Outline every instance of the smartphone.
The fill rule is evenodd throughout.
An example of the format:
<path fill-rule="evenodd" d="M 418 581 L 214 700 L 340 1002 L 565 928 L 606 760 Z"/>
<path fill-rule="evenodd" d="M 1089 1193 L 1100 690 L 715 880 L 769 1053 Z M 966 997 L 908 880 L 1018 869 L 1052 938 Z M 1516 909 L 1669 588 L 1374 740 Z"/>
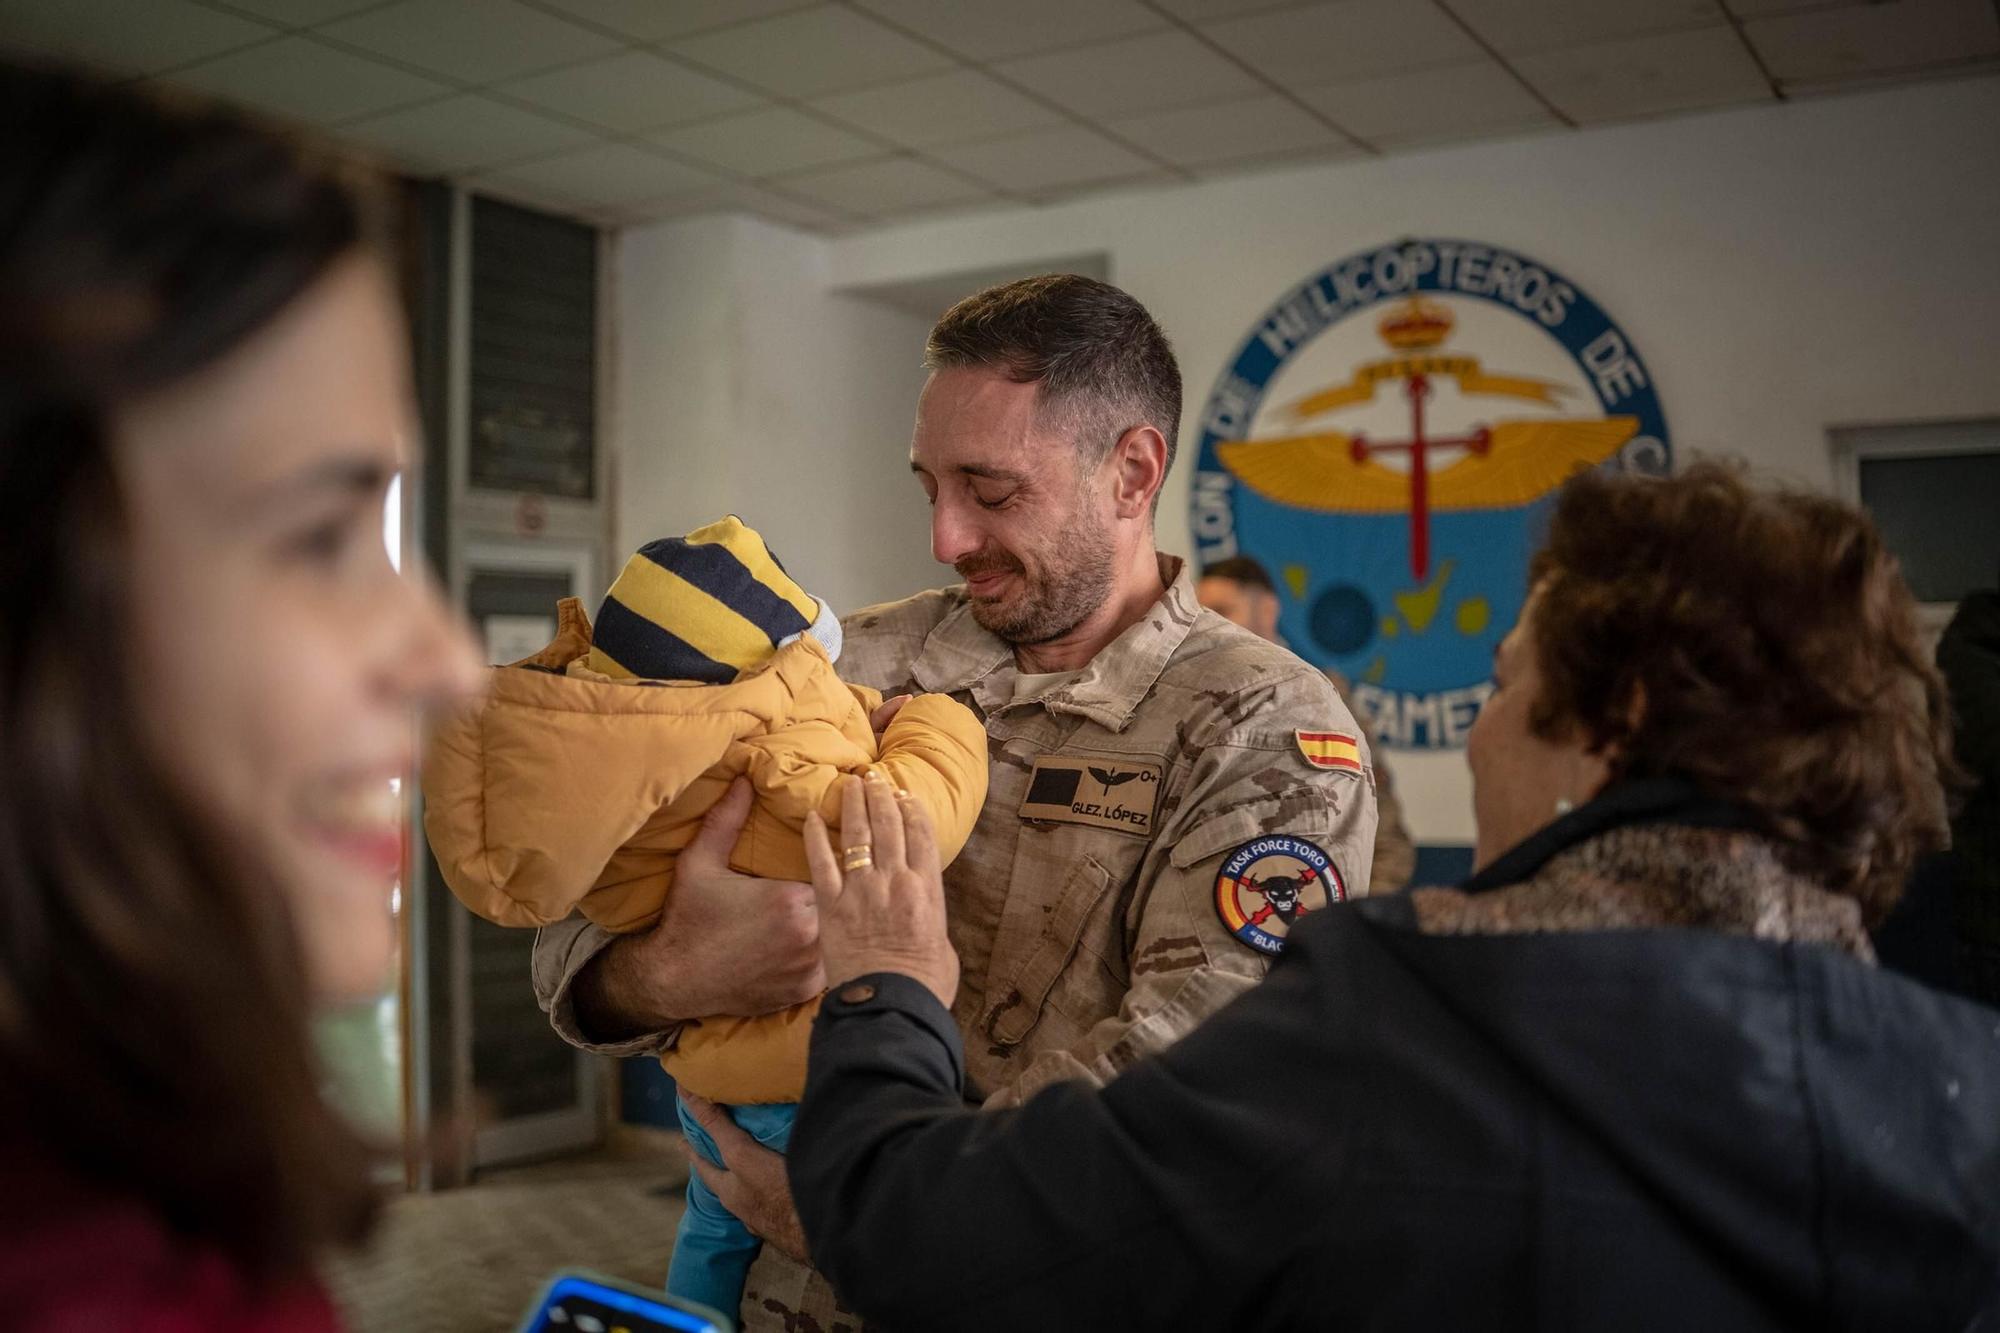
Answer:
<path fill-rule="evenodd" d="M 580 1270 L 566 1270 L 555 1275 L 519 1328 L 519 1333 L 733 1333 L 733 1322 L 718 1312 L 625 1282 Z"/>

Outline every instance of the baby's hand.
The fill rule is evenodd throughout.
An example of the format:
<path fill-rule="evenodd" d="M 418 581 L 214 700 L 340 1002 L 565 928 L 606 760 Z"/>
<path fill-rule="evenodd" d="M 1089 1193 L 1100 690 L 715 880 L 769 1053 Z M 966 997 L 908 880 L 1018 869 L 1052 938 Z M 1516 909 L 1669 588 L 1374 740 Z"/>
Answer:
<path fill-rule="evenodd" d="M 912 696 L 908 695 L 899 695 L 886 700 L 870 714 L 869 720 L 872 730 L 879 739 L 888 726 L 903 706 L 909 702 Z"/>

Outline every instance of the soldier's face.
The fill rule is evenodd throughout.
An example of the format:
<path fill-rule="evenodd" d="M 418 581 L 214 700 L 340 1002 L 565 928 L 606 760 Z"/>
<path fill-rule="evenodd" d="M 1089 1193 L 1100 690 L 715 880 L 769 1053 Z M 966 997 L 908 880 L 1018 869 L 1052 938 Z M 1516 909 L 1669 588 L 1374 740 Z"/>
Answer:
<path fill-rule="evenodd" d="M 1041 419 L 1034 384 L 1017 384 L 990 370 L 963 368 L 934 372 L 922 393 L 911 449 L 911 465 L 932 505 L 932 548 L 935 559 L 952 566 L 965 582 L 976 622 L 1014 645 L 1043 643 L 1067 633 L 1103 604 L 1113 584 L 1112 506 L 1105 468 L 1084 469 L 1071 433 Z"/>
<path fill-rule="evenodd" d="M 1262 589 L 1222 577 L 1205 577 L 1197 583 L 1197 599 L 1201 605 L 1237 625 L 1269 641 L 1277 640 L 1278 601 L 1274 595 Z"/>

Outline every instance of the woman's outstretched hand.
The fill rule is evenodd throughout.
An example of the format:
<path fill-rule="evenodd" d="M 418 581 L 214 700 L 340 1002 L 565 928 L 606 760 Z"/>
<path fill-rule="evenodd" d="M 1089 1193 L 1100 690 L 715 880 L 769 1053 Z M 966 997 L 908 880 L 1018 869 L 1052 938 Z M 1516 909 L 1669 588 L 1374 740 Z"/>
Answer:
<path fill-rule="evenodd" d="M 893 789 L 888 781 L 872 771 L 866 779 L 843 779 L 841 847 L 836 851 L 824 822 L 811 812 L 805 824 L 805 848 L 819 910 L 819 939 L 827 980 L 835 989 L 848 980 L 874 972 L 898 972 L 921 982 L 948 1008 L 954 1000 L 960 965 L 947 937 L 940 865 L 931 822 L 921 803 Z"/>

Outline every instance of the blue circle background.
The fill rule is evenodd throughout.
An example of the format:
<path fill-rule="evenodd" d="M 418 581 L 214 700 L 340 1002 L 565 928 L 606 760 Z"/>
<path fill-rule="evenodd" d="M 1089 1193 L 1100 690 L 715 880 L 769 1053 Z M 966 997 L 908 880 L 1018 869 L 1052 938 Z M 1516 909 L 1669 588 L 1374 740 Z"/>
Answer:
<path fill-rule="evenodd" d="M 1347 655 L 1327 652 L 1314 633 L 1314 603 L 1341 584 L 1359 588 L 1383 613 L 1391 609 L 1390 591 L 1408 585 L 1408 513 L 1358 515 L 1318 514 L 1267 500 L 1230 479 L 1228 503 L 1238 552 L 1255 559 L 1271 573 L 1280 593 L 1280 631 L 1301 657 L 1354 679 L 1379 655 L 1387 662 L 1381 687 L 1396 692 L 1428 693 L 1477 686 L 1490 678 L 1491 648 L 1515 621 L 1525 597 L 1526 566 L 1542 532 L 1552 495 L 1512 509 L 1432 513 L 1433 578 L 1443 559 L 1468 551 L 1479 558 L 1458 560 L 1448 586 L 1454 603 L 1468 596 L 1484 597 L 1490 612 L 1483 632 L 1468 636 L 1454 633 L 1448 608 L 1439 612 L 1444 633 L 1395 641 L 1376 635 Z M 1196 458 L 1197 474 L 1228 475 L 1215 457 L 1219 440 L 1245 437 L 1272 379 L 1288 360 L 1321 333 L 1378 306 L 1423 292 L 1485 300 L 1501 306 L 1557 341 L 1577 364 L 1605 413 L 1637 417 L 1635 438 L 1655 438 L 1670 463 L 1672 447 L 1653 378 L 1631 339 L 1571 279 L 1539 260 L 1488 243 L 1424 237 L 1405 238 L 1348 254 L 1282 295 L 1253 325 L 1207 400 Z M 1386 251 L 1407 252 L 1414 247 L 1460 247 L 1536 268 L 1572 293 L 1564 318 L 1553 329 L 1503 296 L 1447 285 L 1437 262 L 1405 286 L 1353 301 L 1344 300 L 1334 274 L 1371 261 Z M 1608 331 L 1615 331 L 1645 382 L 1614 402 L 1581 355 L 1584 349 Z M 1280 355 L 1258 332 L 1316 292 L 1321 306 L 1338 309 Z M 1313 571 L 1304 597 L 1296 597 L 1279 572 L 1291 564 Z M 1198 565 L 1220 557 L 1201 548 L 1202 486 L 1192 487 Z M 1238 409 L 1235 426 L 1225 433 L 1213 425 L 1217 410 L 1233 403 Z M 1337 566 L 1323 565 L 1330 547 L 1341 554 Z M 1615 456 L 1605 468 L 1623 466 Z"/>

